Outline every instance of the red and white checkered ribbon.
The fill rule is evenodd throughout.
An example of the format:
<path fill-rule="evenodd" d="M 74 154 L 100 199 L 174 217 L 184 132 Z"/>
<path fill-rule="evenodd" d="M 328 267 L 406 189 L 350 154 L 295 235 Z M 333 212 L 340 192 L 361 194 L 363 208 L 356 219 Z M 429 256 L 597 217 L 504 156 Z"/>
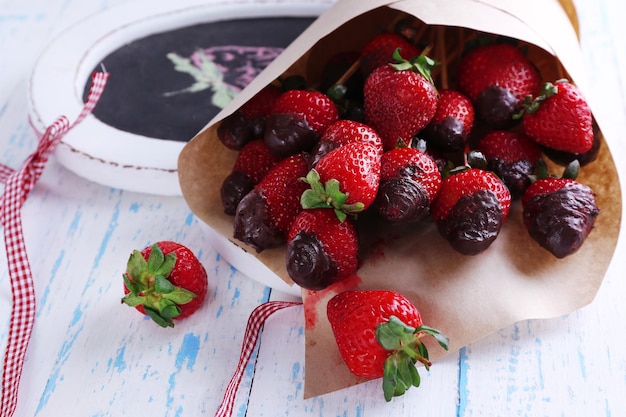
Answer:
<path fill-rule="evenodd" d="M 266 320 L 274 313 L 285 308 L 298 305 L 302 305 L 302 302 L 270 301 L 260 305 L 253 310 L 248 320 L 243 340 L 239 362 L 237 368 L 230 381 L 226 389 L 222 402 L 214 417 L 228 417 L 232 416 L 234 404 L 238 389 L 247 366 L 256 346 L 260 332 Z"/>
<path fill-rule="evenodd" d="M 2 377 L 2 395 L 0 409 L 0 415 L 4 417 L 12 417 L 17 405 L 19 385 L 26 353 L 35 321 L 36 303 L 34 284 L 23 236 L 22 227 L 21 208 L 38 180 L 53 149 L 67 132 L 84 119 L 92 110 L 102 95 L 109 73 L 94 73 L 87 101 L 76 121 L 70 124 L 66 116 L 61 116 L 45 130 L 34 153 L 28 157 L 19 170 L 14 170 L 0 163 L 0 179 L 5 185 L 4 193 L 0 199 L 0 220 L 3 225 L 9 275 L 12 291 L 13 303 Z"/>

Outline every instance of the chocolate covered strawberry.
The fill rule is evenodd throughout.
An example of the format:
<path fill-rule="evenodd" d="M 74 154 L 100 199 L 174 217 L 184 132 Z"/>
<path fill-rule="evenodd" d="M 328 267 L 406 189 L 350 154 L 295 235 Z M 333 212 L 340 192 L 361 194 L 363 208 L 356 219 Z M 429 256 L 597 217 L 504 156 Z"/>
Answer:
<path fill-rule="evenodd" d="M 342 119 L 329 126 L 321 137 L 318 143 L 314 148 L 309 159 L 309 165 L 312 169 L 322 157 L 329 152 L 345 144 L 353 142 L 359 142 L 370 143 L 380 149 L 381 154 L 383 150 L 382 140 L 376 131 L 371 127 L 363 123 L 355 121 Z"/>
<path fill-rule="evenodd" d="M 391 221 L 406 222 L 415 222 L 423 219 L 430 214 L 430 207 L 440 189 L 442 180 L 438 167 L 434 159 L 424 152 L 417 148 L 397 148 L 384 153 L 381 162 L 381 178 L 375 206 L 382 217 Z"/>
<path fill-rule="evenodd" d="M 434 115 L 437 107 L 438 93 L 433 83 L 430 73 L 436 62 L 426 56 L 421 55 L 410 60 L 404 59 L 397 50 L 394 56 L 397 63 L 382 66 L 373 71 L 366 81 L 364 91 L 365 121 L 379 133 L 383 140 L 384 149 L 389 150 L 395 148 L 399 141 L 409 145 L 413 137 L 427 125 Z"/>
<path fill-rule="evenodd" d="M 139 251 L 133 251 L 128 261 L 126 271 L 123 275 L 125 296 L 122 298 L 122 302 L 136 309 L 143 314 L 150 316 L 154 322 L 163 327 L 174 327 L 174 321 L 186 318 L 198 310 L 206 297 L 208 284 L 207 274 L 204 267 L 190 249 L 178 243 L 170 241 L 160 241 Z"/>
<path fill-rule="evenodd" d="M 496 129 L 506 129 L 518 123 L 513 117 L 521 110 L 526 96 L 530 95 L 535 96 L 541 88 L 541 80 L 539 72 L 533 64 L 522 52 L 518 47 L 507 43 L 483 45 L 469 51 L 461 60 L 458 71 L 458 86 L 461 92 L 468 96 L 473 103 L 477 118 Z"/>
<path fill-rule="evenodd" d="M 304 151 L 310 151 L 327 128 L 339 119 L 338 109 L 333 101 L 326 95 L 318 91 L 304 90 L 297 90 L 285 91 L 275 102 L 267 120 L 264 139 L 268 147 L 275 155 L 284 157 Z"/>
<path fill-rule="evenodd" d="M 286 251 L 286 269 L 292 280 L 301 287 L 311 290 L 320 290 L 354 273 L 358 265 L 357 253 L 359 248 L 356 230 L 350 217 L 341 222 L 334 211 L 326 208 L 318 209 L 304 210 L 296 217 L 290 229 Z"/>
<path fill-rule="evenodd" d="M 238 204 L 245 195 L 254 188 L 272 167 L 278 163 L 281 159 L 270 152 L 262 139 L 256 139 L 246 144 L 238 153 L 232 171 L 223 181 L 220 191 L 220 195 L 225 214 L 234 215 Z"/>
<path fill-rule="evenodd" d="M 432 215 L 440 233 L 456 251 L 469 255 L 475 255 L 487 249 L 497 237 L 509 213 L 511 200 L 511 196 L 507 187 L 494 173 L 476 168 L 470 168 L 451 175 L 444 179 L 438 195 L 432 207 Z"/>
<path fill-rule="evenodd" d="M 421 53 L 420 49 L 403 36 L 399 34 L 389 32 L 385 32 L 374 36 L 362 49 L 360 55 L 360 72 L 366 78 L 378 67 L 394 62 L 393 59 L 394 52 L 399 49 L 403 57 L 413 58 Z"/>
<path fill-rule="evenodd" d="M 307 208 L 333 208 L 341 220 L 350 214 L 357 214 L 367 209 L 375 200 L 380 180 L 381 162 L 381 155 L 380 148 L 370 143 L 358 141 L 343 145 L 325 155 L 306 176 L 305 181 L 310 187 L 302 196 L 302 207 Z"/>
<path fill-rule="evenodd" d="M 300 197 L 308 186 L 300 179 L 307 174 L 307 162 L 301 154 L 296 154 L 282 160 L 269 171 L 263 178 L 241 201 L 237 207 L 234 220 L 234 237 L 254 248 L 258 252 L 284 244 L 292 222 L 301 210 Z"/>
<path fill-rule="evenodd" d="M 524 224 L 530 236 L 540 245 L 558 258 L 563 258 L 577 251 L 582 245 L 593 228 L 600 211 L 596 203 L 595 194 L 591 188 L 575 180 L 577 167 L 577 163 L 575 162 L 566 169 L 566 174 L 562 177 L 547 177 L 538 179 L 528 187 L 522 198 Z"/>
<path fill-rule="evenodd" d="M 268 116 L 275 101 L 282 93 L 280 88 L 273 85 L 269 85 L 262 89 L 239 109 L 225 118 L 218 127 L 217 131 L 217 135 L 220 141 L 227 147 L 234 150 L 239 150 L 247 143 L 252 140 L 263 136 L 267 117 Z"/>
<path fill-rule="evenodd" d="M 573 153 L 586 153 L 591 149 L 594 142 L 593 120 L 591 110 L 585 98 L 579 89 L 573 84 L 563 80 L 553 83 L 545 83 L 539 96 L 532 100 L 527 101 L 525 110 L 522 117 L 522 122 L 525 133 L 538 143 L 551 149 Z"/>
<path fill-rule="evenodd" d="M 468 97 L 455 90 L 441 90 L 435 114 L 430 122 L 420 135 L 423 138 L 427 141 L 429 147 L 433 147 L 446 154 L 463 153 L 466 149 L 469 139 L 470 134 L 474 124 L 474 109 L 472 104 Z"/>
<path fill-rule="evenodd" d="M 488 164 L 488 168 L 498 175 L 509 189 L 513 198 L 519 198 L 531 182 L 531 176 L 534 174 L 537 162 L 541 156 L 541 151 L 537 144 L 522 132 L 510 131 L 499 131 L 493 131 L 488 133 L 480 139 L 477 145 L 477 149 L 483 153 L 487 160 Z"/>
<path fill-rule="evenodd" d="M 448 339 L 437 330 L 423 325 L 422 319 L 418 310 L 408 299 L 399 293 L 385 290 L 353 290 L 340 293 L 329 300 L 327 307 L 327 315 L 342 358 L 352 373 L 358 377 L 368 379 L 383 378 L 382 386 L 385 399 L 389 401 L 395 396 L 403 395 L 411 386 L 419 387 L 421 378 L 415 366 L 419 361 L 428 371 L 432 363 L 428 360 L 428 351 L 422 339 L 427 336 L 433 336 L 444 349 L 448 350 Z"/>

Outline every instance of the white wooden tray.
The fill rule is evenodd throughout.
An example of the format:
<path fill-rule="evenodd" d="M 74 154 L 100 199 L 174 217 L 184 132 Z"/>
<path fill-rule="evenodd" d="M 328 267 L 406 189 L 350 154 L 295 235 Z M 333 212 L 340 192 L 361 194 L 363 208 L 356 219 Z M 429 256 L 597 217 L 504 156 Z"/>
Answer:
<path fill-rule="evenodd" d="M 84 88 L 92 72 L 108 55 L 131 42 L 156 34 L 204 23 L 233 20 L 278 17 L 318 17 L 331 3 L 318 0 L 281 1 L 275 0 L 256 2 L 251 0 L 227 4 L 217 1 L 184 0 L 173 2 L 165 0 L 140 0 L 90 16 L 69 28 L 54 39 L 37 60 L 29 81 L 29 116 L 32 126 L 40 134 L 61 114 L 72 120 L 78 115 L 83 104 Z M 157 138 L 120 129 L 103 122 L 93 114 L 65 136 L 55 151 L 57 160 L 68 169 L 85 178 L 112 187 L 153 194 L 177 196 L 181 194 L 177 172 L 177 157 L 187 141 Z M 111 78 L 123 75 L 111 73 Z M 198 45 L 205 48 L 211 45 Z"/>

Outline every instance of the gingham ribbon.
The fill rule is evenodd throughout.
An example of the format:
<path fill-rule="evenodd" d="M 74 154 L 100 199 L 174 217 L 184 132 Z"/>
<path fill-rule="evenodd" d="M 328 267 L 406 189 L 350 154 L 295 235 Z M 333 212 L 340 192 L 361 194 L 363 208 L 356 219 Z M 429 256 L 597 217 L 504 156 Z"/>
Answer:
<path fill-rule="evenodd" d="M 68 131 L 90 114 L 100 97 L 106 84 L 109 74 L 100 72 L 93 75 L 91 88 L 86 102 L 76 121 L 70 124 L 66 116 L 61 116 L 45 130 L 34 153 L 28 157 L 19 170 L 14 170 L 0 163 L 0 181 L 5 183 L 4 193 L 0 199 L 0 219 L 3 226 L 9 275 L 12 291 L 13 303 L 2 377 L 2 398 L 0 416 L 7 417 L 13 416 L 17 405 L 19 385 L 26 353 L 35 321 L 36 303 L 33 280 L 22 231 L 21 208 L 41 175 L 49 156 L 56 145 Z"/>
<path fill-rule="evenodd" d="M 302 302 L 272 301 L 261 304 L 255 308 L 249 316 L 243 340 L 239 362 L 237 368 L 230 381 L 227 387 L 222 401 L 214 417 L 228 417 L 232 416 L 234 404 L 238 390 L 240 384 L 246 368 L 256 346 L 260 332 L 266 320 L 274 313 L 285 308 L 298 305 L 302 305 Z"/>

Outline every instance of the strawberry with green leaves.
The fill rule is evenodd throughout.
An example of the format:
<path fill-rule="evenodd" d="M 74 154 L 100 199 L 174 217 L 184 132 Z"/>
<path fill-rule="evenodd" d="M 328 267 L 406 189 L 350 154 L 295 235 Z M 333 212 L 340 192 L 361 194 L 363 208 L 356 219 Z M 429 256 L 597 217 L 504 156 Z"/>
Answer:
<path fill-rule="evenodd" d="M 174 320 L 180 320 L 189 316 L 199 309 L 207 295 L 208 280 L 206 270 L 191 250 L 181 244 L 171 241 L 160 241 L 139 251 L 133 251 L 128 261 L 126 271 L 123 276 L 125 295 L 121 302 L 136 308 L 139 312 L 152 318 L 154 322 L 163 327 L 174 327 Z"/>
<path fill-rule="evenodd" d="M 494 173 L 477 168 L 463 168 L 458 172 L 454 172 L 444 179 L 438 195 L 432 207 L 432 215 L 440 233 L 456 251 L 468 255 L 475 255 L 487 249 L 497 237 L 509 213 L 511 201 L 511 196 L 507 187 Z"/>
<path fill-rule="evenodd" d="M 256 139 L 249 142 L 238 152 L 232 171 L 223 181 L 220 191 L 220 195 L 225 214 L 234 215 L 238 204 L 245 195 L 255 187 L 272 167 L 276 165 L 281 159 L 270 152 L 262 139 Z"/>
<path fill-rule="evenodd" d="M 531 182 L 531 178 L 535 171 L 536 165 L 541 156 L 541 151 L 538 145 L 522 132 L 512 131 L 496 130 L 488 133 L 480 139 L 477 145 L 477 149 L 484 154 L 488 164 L 488 168 L 501 178 L 511 193 L 513 199 L 520 197 Z"/>
<path fill-rule="evenodd" d="M 594 139 L 593 120 L 591 110 L 581 91 L 575 85 L 563 80 L 553 83 L 545 83 L 539 96 L 533 99 L 528 98 L 522 117 L 522 124 L 524 132 L 534 140 L 541 145 L 555 150 L 581 154 L 588 152 L 593 147 Z"/>
<path fill-rule="evenodd" d="M 517 46 L 507 43 L 498 43 L 478 46 L 465 54 L 460 62 L 458 72 L 458 86 L 460 91 L 469 97 L 473 103 L 477 118 L 493 128 L 500 129 L 508 129 L 517 123 L 514 117 L 522 108 L 526 96 L 530 95 L 535 96 L 541 88 L 541 80 L 539 72 L 535 66 Z"/>
<path fill-rule="evenodd" d="M 366 123 L 373 127 L 382 138 L 385 150 L 391 150 L 400 142 L 410 144 L 414 136 L 430 122 L 436 111 L 438 99 L 438 94 L 430 74 L 437 63 L 426 55 L 420 55 L 410 60 L 404 59 L 397 49 L 393 55 L 397 63 L 380 66 L 367 78 L 364 88 L 364 106 Z"/>
<path fill-rule="evenodd" d="M 277 156 L 284 157 L 298 153 L 310 151 L 327 128 L 339 119 L 339 112 L 334 102 L 326 95 L 317 91 L 296 89 L 284 92 L 274 103 L 266 124 L 264 139 L 269 149 Z"/>
<path fill-rule="evenodd" d="M 422 220 L 430 214 L 430 207 L 439 191 L 442 180 L 437 164 L 433 158 L 419 149 L 405 147 L 391 150 L 383 154 L 381 162 L 381 179 L 375 205 L 382 217 L 390 221 L 399 222 L 416 222 Z"/>
<path fill-rule="evenodd" d="M 430 327 L 424 326 L 419 311 L 407 298 L 397 292 L 385 290 L 352 290 L 340 293 L 329 300 L 327 307 L 327 315 L 342 358 L 352 373 L 358 377 L 368 379 L 383 378 L 383 391 L 385 399 L 389 401 L 395 396 L 403 395 L 410 386 L 420 386 L 420 376 L 415 366 L 419 361 L 428 371 L 431 365 L 428 351 L 422 339 L 427 336 L 433 336 L 444 349 L 448 350 L 448 338 L 439 331 Z"/>
<path fill-rule="evenodd" d="M 286 251 L 286 269 L 292 280 L 301 287 L 310 290 L 321 290 L 347 277 L 356 271 L 358 264 L 358 253 L 359 245 L 356 231 L 351 218 L 346 218 L 341 222 L 334 211 L 326 208 L 303 210 L 295 219 L 290 229 Z"/>
<path fill-rule="evenodd" d="M 233 237 L 252 247 L 258 252 L 284 244 L 293 220 L 302 209 L 299 199 L 308 186 L 300 179 L 307 174 L 307 162 L 301 154 L 296 154 L 282 160 L 271 169 L 263 178 L 240 202 L 235 213 Z"/>
<path fill-rule="evenodd" d="M 578 162 L 574 161 L 566 168 L 562 177 L 548 176 L 546 171 L 534 182 L 527 188 L 522 198 L 524 224 L 530 236 L 541 246 L 558 258 L 563 258 L 575 252 L 581 247 L 593 228 L 600 211 L 596 203 L 595 194 L 592 189 L 576 180 L 579 168 Z"/>
<path fill-rule="evenodd" d="M 301 202 L 304 209 L 315 208 L 333 208 L 342 221 L 347 215 L 355 215 L 369 208 L 375 200 L 379 185 L 381 168 L 381 155 L 380 148 L 370 143 L 359 141 L 343 145 L 333 150 L 320 159 L 314 169 L 310 170 L 303 181 L 311 187 L 302 194 Z"/>
<path fill-rule="evenodd" d="M 389 32 L 383 32 L 373 37 L 362 49 L 360 53 L 360 72 L 366 79 L 376 68 L 393 62 L 394 52 L 399 48 L 403 57 L 413 57 L 419 55 L 421 51 L 417 46 L 413 44 L 406 38 L 400 34 Z"/>

